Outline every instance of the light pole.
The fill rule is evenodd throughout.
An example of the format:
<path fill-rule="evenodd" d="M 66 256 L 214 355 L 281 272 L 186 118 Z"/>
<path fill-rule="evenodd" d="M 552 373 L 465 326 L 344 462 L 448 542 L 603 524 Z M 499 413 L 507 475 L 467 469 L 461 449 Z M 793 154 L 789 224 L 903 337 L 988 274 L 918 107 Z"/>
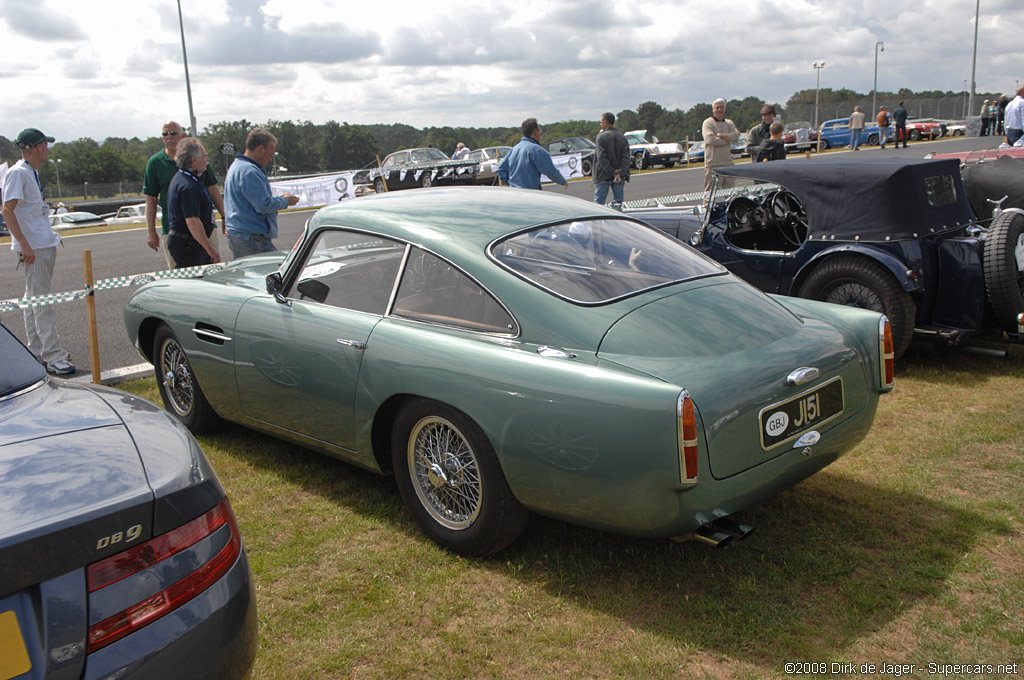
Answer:
<path fill-rule="evenodd" d="M 816 130 L 819 125 L 819 118 L 818 114 L 819 102 L 820 78 L 820 71 L 825 65 L 825 61 L 813 63 L 813 67 L 816 71 L 816 86 L 815 109 L 815 120 L 814 125 Z"/>
<path fill-rule="evenodd" d="M 963 113 L 962 117 L 966 120 L 967 100 L 967 80 L 965 77 L 964 82 L 964 89 L 963 94 L 964 92 L 963 105 Z"/>
<path fill-rule="evenodd" d="M 874 84 L 873 93 L 872 114 L 877 115 L 877 82 L 878 60 L 878 55 L 879 51 L 884 52 L 884 41 L 879 41 L 875 43 Z"/>
<path fill-rule="evenodd" d="M 976 9 L 973 53 L 972 58 L 972 65 L 970 97 L 968 106 L 970 110 L 974 110 L 974 98 L 976 87 L 976 67 L 977 53 L 978 31 L 978 25 L 980 13 L 980 0 L 976 1 Z"/>
<path fill-rule="evenodd" d="M 179 25 L 180 29 L 182 46 L 186 86 L 192 136 L 198 136 L 198 131 L 196 128 L 196 119 L 194 113 L 191 94 L 189 73 L 188 69 L 186 48 L 181 7 L 181 2 L 178 0 Z"/>
<path fill-rule="evenodd" d="M 58 186 L 58 195 L 59 199 L 62 199 L 62 194 L 61 183 L 59 173 L 59 169 L 62 159 L 48 159 L 49 162 L 54 163 L 56 171 L 57 182 Z"/>

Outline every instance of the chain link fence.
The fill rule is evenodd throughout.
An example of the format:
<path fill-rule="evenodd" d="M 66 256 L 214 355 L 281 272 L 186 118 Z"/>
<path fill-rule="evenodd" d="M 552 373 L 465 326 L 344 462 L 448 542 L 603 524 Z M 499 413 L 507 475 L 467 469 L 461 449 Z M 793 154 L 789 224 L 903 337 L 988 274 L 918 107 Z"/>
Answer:
<path fill-rule="evenodd" d="M 103 183 L 65 184 L 50 183 L 44 186 L 44 199 L 51 202 L 71 199 L 84 201 L 93 199 L 112 198 L 123 196 L 142 196 L 143 181 L 121 181 L 123 182 Z"/>
<path fill-rule="evenodd" d="M 978 115 L 978 111 L 966 112 L 968 99 L 964 94 L 937 98 L 903 98 L 904 104 L 911 118 L 964 121 L 967 114 Z M 847 118 L 852 114 L 854 107 L 859 105 L 870 121 L 877 113 L 877 109 L 872 111 L 872 97 L 866 97 L 861 100 L 819 102 L 818 108 L 818 125 L 830 119 Z M 801 104 L 788 107 L 785 111 L 786 122 L 808 121 L 815 124 L 815 104 Z M 898 106 L 899 98 L 892 96 L 878 96 L 876 104 L 878 108 L 884 105 L 890 112 Z M 980 108 L 982 100 L 975 95 L 976 108 Z"/>

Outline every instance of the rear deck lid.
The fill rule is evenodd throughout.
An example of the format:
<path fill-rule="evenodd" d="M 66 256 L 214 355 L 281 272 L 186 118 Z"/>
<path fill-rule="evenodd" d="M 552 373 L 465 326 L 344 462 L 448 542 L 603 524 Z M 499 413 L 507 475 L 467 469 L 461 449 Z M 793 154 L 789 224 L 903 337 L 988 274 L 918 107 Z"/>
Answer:
<path fill-rule="evenodd" d="M 844 343 L 841 332 L 826 323 L 810 319 L 801 319 L 763 293 L 730 277 L 714 280 L 641 307 L 622 318 L 609 331 L 598 350 L 601 357 L 644 372 L 690 391 L 703 423 L 712 475 L 717 478 L 729 477 L 775 457 L 790 449 L 793 440 L 810 428 L 821 433 L 863 408 L 867 400 L 867 389 L 857 353 Z M 817 369 L 818 377 L 793 385 L 786 381 L 791 372 L 806 367 Z M 769 417 L 781 411 L 787 413 L 772 424 Z M 808 403 L 814 404 L 812 418 L 807 422 Z"/>

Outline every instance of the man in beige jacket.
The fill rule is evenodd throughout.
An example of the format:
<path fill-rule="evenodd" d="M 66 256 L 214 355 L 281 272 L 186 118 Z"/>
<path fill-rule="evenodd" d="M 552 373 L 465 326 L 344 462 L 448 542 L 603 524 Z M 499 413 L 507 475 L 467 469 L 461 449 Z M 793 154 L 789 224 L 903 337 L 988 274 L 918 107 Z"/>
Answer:
<path fill-rule="evenodd" d="M 705 150 L 705 178 L 704 187 L 705 191 L 710 190 L 713 168 L 732 165 L 731 144 L 739 140 L 740 135 L 732 120 L 725 118 L 726 104 L 724 99 L 719 98 L 714 101 L 712 107 L 712 116 L 703 121 L 702 132 Z M 719 186 L 732 186 L 723 180 Z"/>

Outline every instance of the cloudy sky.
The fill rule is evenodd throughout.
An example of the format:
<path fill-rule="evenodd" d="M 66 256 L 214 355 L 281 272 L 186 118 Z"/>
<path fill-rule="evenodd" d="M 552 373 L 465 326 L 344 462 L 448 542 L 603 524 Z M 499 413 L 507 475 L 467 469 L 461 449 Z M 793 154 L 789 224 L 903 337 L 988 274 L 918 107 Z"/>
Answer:
<path fill-rule="evenodd" d="M 199 128 L 226 119 L 405 123 L 416 126 L 513 126 L 529 115 L 547 123 L 571 119 L 597 119 L 604 110 L 619 111 L 652 100 L 672 110 L 715 99 L 751 96 L 784 103 L 794 91 L 815 86 L 814 61 L 824 61 L 820 87 L 872 90 L 876 41 L 885 42 L 878 60 L 878 89 L 962 90 L 971 73 L 975 0 L 628 0 L 547 0 L 426 2 L 422 0 L 181 0 L 195 114 Z M 188 111 L 176 0 L 0 0 L 0 43 L 5 63 L 0 72 L 0 133 L 12 140 L 23 127 L 36 126 L 60 140 L 157 135 L 162 121 L 173 117 L 187 124 Z M 1024 76 L 1024 0 L 981 0 L 976 84 L 979 92 L 1011 91 Z"/>

